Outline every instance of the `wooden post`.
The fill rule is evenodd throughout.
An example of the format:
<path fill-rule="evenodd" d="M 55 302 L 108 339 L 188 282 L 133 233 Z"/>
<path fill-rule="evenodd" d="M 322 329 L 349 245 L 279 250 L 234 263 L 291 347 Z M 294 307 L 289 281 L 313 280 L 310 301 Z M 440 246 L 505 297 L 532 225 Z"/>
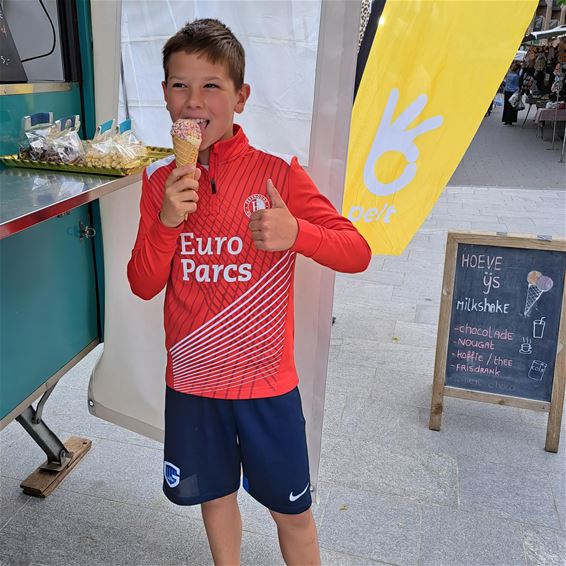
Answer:
<path fill-rule="evenodd" d="M 446 256 L 444 270 L 442 289 L 442 297 L 439 316 L 438 332 L 434 374 L 430 416 L 429 425 L 429 429 L 439 431 L 441 426 L 443 407 L 443 395 L 445 380 L 446 361 L 448 346 L 448 341 L 450 326 L 451 309 L 454 284 L 457 250 L 457 244 L 456 239 L 453 234 L 449 233 L 447 239 Z"/>
<path fill-rule="evenodd" d="M 545 450 L 554 453 L 558 452 L 565 392 L 566 374 L 566 302 L 566 297 L 562 303 L 560 327 L 557 345 L 557 352 L 554 375 L 553 387 L 550 406 L 546 437 Z M 566 296 L 566 277 L 565 275 L 564 287 Z"/>
<path fill-rule="evenodd" d="M 550 21 L 552 18 L 553 0 L 546 0 L 546 11 L 545 20 L 543 28 L 543 31 L 545 31 L 549 28 Z"/>

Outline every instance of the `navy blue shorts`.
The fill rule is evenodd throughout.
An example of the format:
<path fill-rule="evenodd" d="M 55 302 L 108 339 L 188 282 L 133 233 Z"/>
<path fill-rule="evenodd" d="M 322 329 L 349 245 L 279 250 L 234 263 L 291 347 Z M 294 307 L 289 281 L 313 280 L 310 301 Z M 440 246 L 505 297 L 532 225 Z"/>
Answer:
<path fill-rule="evenodd" d="M 168 499 L 179 505 L 195 505 L 221 497 L 238 490 L 243 469 L 242 485 L 249 494 L 270 510 L 287 514 L 297 514 L 306 511 L 311 505 L 309 469 L 304 419 L 299 392 L 297 388 L 283 395 L 269 398 L 233 400 L 213 399 L 176 392 L 167 386 L 165 414 L 164 473 L 163 490 Z"/>

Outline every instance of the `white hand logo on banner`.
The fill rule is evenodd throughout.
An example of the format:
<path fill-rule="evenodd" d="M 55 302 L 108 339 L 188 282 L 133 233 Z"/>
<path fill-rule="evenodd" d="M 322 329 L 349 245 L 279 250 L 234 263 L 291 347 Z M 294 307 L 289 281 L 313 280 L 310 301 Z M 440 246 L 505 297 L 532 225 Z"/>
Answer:
<path fill-rule="evenodd" d="M 443 122 L 443 117 L 439 115 L 425 120 L 417 126 L 409 130 L 406 129 L 419 115 L 427 104 L 428 99 L 427 95 L 421 95 L 403 111 L 396 121 L 392 122 L 394 112 L 399 96 L 399 89 L 392 89 L 364 168 L 364 181 L 366 186 L 371 193 L 378 196 L 385 196 L 393 194 L 406 187 L 415 177 L 417 170 L 416 162 L 420 153 L 414 142 L 415 138 L 441 126 Z M 379 158 L 388 151 L 396 151 L 403 154 L 408 163 L 399 177 L 390 183 L 382 183 L 375 176 L 375 166 Z"/>

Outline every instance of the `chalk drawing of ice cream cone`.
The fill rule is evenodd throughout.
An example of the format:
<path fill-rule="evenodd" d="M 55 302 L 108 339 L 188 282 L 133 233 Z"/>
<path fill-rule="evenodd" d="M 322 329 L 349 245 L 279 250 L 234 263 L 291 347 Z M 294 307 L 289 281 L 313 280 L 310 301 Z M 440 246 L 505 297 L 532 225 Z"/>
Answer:
<path fill-rule="evenodd" d="M 553 286 L 553 280 L 549 277 L 544 275 L 538 271 L 530 271 L 527 277 L 528 286 L 524 312 L 524 316 L 529 316 L 531 310 L 535 304 L 540 298 L 544 292 L 548 292 Z"/>

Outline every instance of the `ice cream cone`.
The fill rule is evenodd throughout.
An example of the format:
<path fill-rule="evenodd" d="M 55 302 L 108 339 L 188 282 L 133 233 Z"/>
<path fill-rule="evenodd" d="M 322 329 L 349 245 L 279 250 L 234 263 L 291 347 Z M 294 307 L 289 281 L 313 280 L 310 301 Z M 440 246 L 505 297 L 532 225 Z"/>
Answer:
<path fill-rule="evenodd" d="M 544 291 L 540 289 L 537 285 L 529 284 L 527 294 L 525 306 L 524 311 L 524 316 L 528 316 L 532 308 Z"/>
<path fill-rule="evenodd" d="M 200 146 L 202 140 L 201 131 L 196 120 L 190 119 L 178 119 L 173 125 L 171 131 L 173 145 L 177 166 L 181 166 L 193 164 L 196 165 Z M 185 220 L 188 218 L 188 212 L 185 216 Z"/>
<path fill-rule="evenodd" d="M 173 145 L 177 166 L 182 166 L 197 163 L 200 141 L 194 138 L 190 139 L 181 139 L 173 136 Z"/>

